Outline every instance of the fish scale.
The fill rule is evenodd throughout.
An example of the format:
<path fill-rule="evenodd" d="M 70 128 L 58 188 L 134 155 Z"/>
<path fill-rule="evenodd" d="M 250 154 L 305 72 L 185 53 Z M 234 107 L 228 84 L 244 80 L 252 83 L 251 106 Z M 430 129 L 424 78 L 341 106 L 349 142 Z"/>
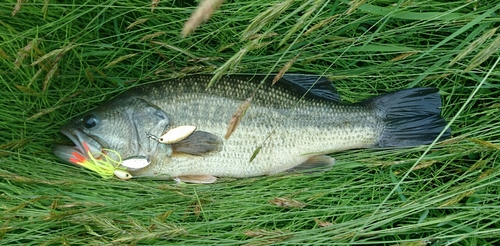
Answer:
<path fill-rule="evenodd" d="M 440 116 L 441 99 L 435 88 L 415 88 L 387 94 L 355 104 L 341 104 L 335 90 L 327 80 L 318 76 L 300 75 L 286 75 L 275 85 L 271 85 L 271 78 L 267 78 L 262 86 L 258 87 L 265 76 L 240 75 L 224 76 L 213 85 L 207 88 L 212 75 L 194 75 L 182 78 L 144 85 L 130 90 L 63 127 L 63 133 L 82 132 L 78 136 L 83 139 L 89 137 L 118 152 L 124 157 L 134 154 L 148 156 L 152 160 L 149 166 L 131 173 L 135 176 L 145 176 L 159 178 L 185 177 L 191 175 L 240 178 L 274 174 L 289 170 L 305 170 L 317 167 L 331 167 L 333 160 L 323 154 L 357 148 L 388 147 L 404 147 L 431 143 L 443 129 L 446 123 Z M 177 144 L 183 148 L 174 145 L 156 144 L 154 139 L 146 138 L 146 133 L 159 136 L 170 128 L 183 125 L 196 126 L 199 133 Z M 231 118 L 240 105 L 252 95 L 251 104 L 240 124 L 228 139 L 224 139 Z M 102 124 L 86 128 L 85 119 L 95 119 Z M 54 152 L 64 160 L 65 147 L 55 147 Z M 451 133 L 448 129 L 442 139 L 447 138 Z M 126 141 L 139 143 L 134 148 Z M 125 128 L 116 130 L 113 126 Z"/>
<path fill-rule="evenodd" d="M 215 176 L 244 177 L 266 175 L 280 172 L 290 169 L 306 160 L 305 154 L 316 152 L 334 151 L 372 145 L 376 142 L 379 134 L 373 131 L 373 125 L 377 125 L 373 112 L 350 106 L 354 118 L 342 113 L 347 111 L 348 106 L 340 105 L 334 105 L 330 102 L 306 102 L 293 106 L 299 98 L 288 94 L 280 93 L 270 90 L 261 94 L 248 110 L 241 124 L 230 138 L 224 141 L 224 147 L 221 153 L 204 157 L 176 159 L 169 163 L 160 165 L 153 165 L 135 175 L 146 175 L 150 172 L 159 173 L 168 173 L 173 176 L 186 175 L 194 175 L 202 173 Z M 213 89 L 209 89 L 207 94 L 195 93 L 190 87 L 180 88 L 175 84 L 166 84 L 162 91 L 178 90 L 166 98 L 157 93 L 158 98 L 151 98 L 152 102 L 170 114 L 174 120 L 176 125 L 196 125 L 200 131 L 207 131 L 219 136 L 224 136 L 231 116 L 241 103 L 242 99 L 250 95 L 255 87 L 241 80 L 235 79 L 219 82 Z M 203 88 L 199 83 L 195 83 L 185 80 L 178 83 Z M 355 119 L 363 119 L 364 124 L 345 124 Z M 274 109 L 260 105 L 268 105 L 270 100 L 279 100 L 280 103 L 273 103 Z M 256 158 L 250 163 L 251 155 L 260 147 L 260 151 Z M 206 122 L 219 122 L 219 124 L 205 127 Z M 218 107 L 207 107 L 207 102 L 212 103 Z M 229 99 L 221 96 L 236 97 L 240 100 Z M 216 93 L 220 91 L 233 91 L 227 94 Z M 234 85 L 239 85 L 233 90 Z M 329 143 L 328 147 L 323 143 Z"/>

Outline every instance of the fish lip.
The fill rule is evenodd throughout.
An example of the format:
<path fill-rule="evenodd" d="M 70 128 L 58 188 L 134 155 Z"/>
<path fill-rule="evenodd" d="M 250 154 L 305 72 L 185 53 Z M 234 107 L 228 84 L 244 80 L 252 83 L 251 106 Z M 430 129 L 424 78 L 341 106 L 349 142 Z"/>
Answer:
<path fill-rule="evenodd" d="M 69 138 L 76 146 L 58 145 L 53 146 L 53 153 L 61 159 L 73 164 L 79 164 L 74 162 L 70 160 L 75 156 L 75 152 L 81 156 L 85 157 L 86 159 L 90 159 L 88 152 L 90 152 L 94 158 L 99 158 L 102 154 L 103 148 L 106 148 L 107 144 L 103 141 L 87 134 L 77 129 L 68 129 L 64 127 L 60 129 L 61 133 Z"/>
<path fill-rule="evenodd" d="M 78 150 L 80 154 L 86 154 L 84 148 L 82 144 L 75 135 L 71 134 L 72 133 L 68 130 L 64 128 L 61 128 L 60 131 L 63 135 L 67 136 L 76 146 L 75 146 L 77 151 Z"/>

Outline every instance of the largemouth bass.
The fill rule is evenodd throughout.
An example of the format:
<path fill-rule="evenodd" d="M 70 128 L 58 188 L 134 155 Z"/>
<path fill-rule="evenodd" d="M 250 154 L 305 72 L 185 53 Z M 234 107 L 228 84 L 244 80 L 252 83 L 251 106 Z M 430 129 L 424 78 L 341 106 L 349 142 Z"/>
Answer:
<path fill-rule="evenodd" d="M 77 146 L 54 146 L 54 154 L 66 162 L 75 163 L 75 154 L 81 158 L 102 158 L 103 149 L 113 150 L 124 159 L 138 157 L 147 158 L 148 166 L 127 170 L 135 177 L 145 176 L 160 179 L 176 178 L 186 182 L 212 183 L 219 177 L 241 178 L 276 174 L 288 171 L 299 171 L 328 170 L 335 162 L 329 153 L 357 148 L 404 147 L 430 144 L 442 132 L 446 124 L 440 113 L 441 99 L 436 88 L 413 88 L 382 95 L 354 104 L 343 104 L 330 81 L 323 77 L 304 75 L 285 75 L 275 85 L 271 85 L 272 77 L 265 79 L 263 86 L 257 87 L 265 78 L 260 75 L 234 75 L 221 77 L 213 86 L 206 88 L 212 75 L 194 75 L 181 78 L 139 86 L 120 95 L 109 102 L 73 120 L 61 128 L 61 132 L 70 138 Z M 179 142 L 168 144 L 160 143 L 157 138 L 176 126 L 195 126 L 196 130 Z M 234 118 L 235 111 L 250 97 L 252 102 L 230 138 L 225 138 L 229 124 Z M 448 138 L 452 133 L 448 129 L 439 140 Z"/>

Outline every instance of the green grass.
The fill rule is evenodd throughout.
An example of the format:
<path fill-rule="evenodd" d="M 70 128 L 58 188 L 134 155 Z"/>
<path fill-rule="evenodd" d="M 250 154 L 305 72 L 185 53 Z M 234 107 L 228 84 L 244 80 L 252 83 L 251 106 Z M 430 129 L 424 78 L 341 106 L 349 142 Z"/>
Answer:
<path fill-rule="evenodd" d="M 224 3 L 211 19 L 186 38 L 181 38 L 180 31 L 196 4 L 190 1 L 161 1 L 152 13 L 149 1 L 127 0 L 89 1 L 25 1 L 16 16 L 10 15 L 17 1 L 0 2 L 0 198 L 0 243 L 29 245 L 128 244 L 236 244 L 265 245 L 273 243 L 300 244 L 321 243 L 325 244 L 448 245 L 492 245 L 500 243 L 500 231 L 500 98 L 499 39 L 500 1 L 366 1 L 356 8 L 347 1 L 233 1 Z M 260 73 L 277 72 L 298 54 L 297 59 L 289 71 L 325 75 L 332 79 L 345 102 L 355 102 L 383 92 L 418 86 L 438 86 L 443 96 L 443 114 L 453 128 L 453 139 L 435 145 L 393 150 L 354 150 L 333 154 L 339 165 L 325 174 L 279 176 L 222 181 L 214 184 L 177 186 L 172 182 L 143 180 L 121 181 L 116 179 L 104 180 L 94 173 L 61 162 L 50 152 L 53 144 L 66 140 L 57 131 L 65 122 L 134 85 L 198 72 L 223 73 Z M 307 205 L 301 208 L 284 208 L 269 202 L 276 198 L 292 199 Z M 277 12 L 279 3 L 283 9 Z"/>

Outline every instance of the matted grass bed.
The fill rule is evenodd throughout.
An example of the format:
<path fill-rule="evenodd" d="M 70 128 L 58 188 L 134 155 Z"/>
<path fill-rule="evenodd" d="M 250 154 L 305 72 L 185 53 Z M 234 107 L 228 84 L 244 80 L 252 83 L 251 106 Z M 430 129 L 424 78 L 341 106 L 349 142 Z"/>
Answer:
<path fill-rule="evenodd" d="M 208 21 L 186 37 L 180 36 L 183 25 L 197 6 L 197 1 L 92 0 L 84 1 L 8 1 L 0 4 L 0 244 L 42 245 L 133 244 L 229 245 L 234 244 L 261 245 L 275 244 L 432 245 L 496 245 L 500 243 L 500 151 L 500 70 L 498 65 L 500 41 L 500 2 L 496 0 L 484 1 L 369 1 L 353 0 L 277 1 L 249 0 L 224 2 Z M 177 185 L 172 181 L 103 179 L 97 174 L 79 167 L 62 163 L 51 152 L 53 144 L 68 142 L 57 130 L 72 118 L 104 102 L 132 86 L 193 73 L 275 73 L 288 66 L 290 72 L 324 75 L 332 80 L 345 102 L 356 102 L 383 93 L 407 88 L 429 86 L 439 88 L 443 101 L 443 115 L 450 124 L 454 135 L 451 139 L 437 144 L 404 149 L 367 149 L 347 151 L 333 154 L 338 162 L 332 170 L 322 174 L 297 174 L 235 180 L 225 179 L 209 185 Z"/>

